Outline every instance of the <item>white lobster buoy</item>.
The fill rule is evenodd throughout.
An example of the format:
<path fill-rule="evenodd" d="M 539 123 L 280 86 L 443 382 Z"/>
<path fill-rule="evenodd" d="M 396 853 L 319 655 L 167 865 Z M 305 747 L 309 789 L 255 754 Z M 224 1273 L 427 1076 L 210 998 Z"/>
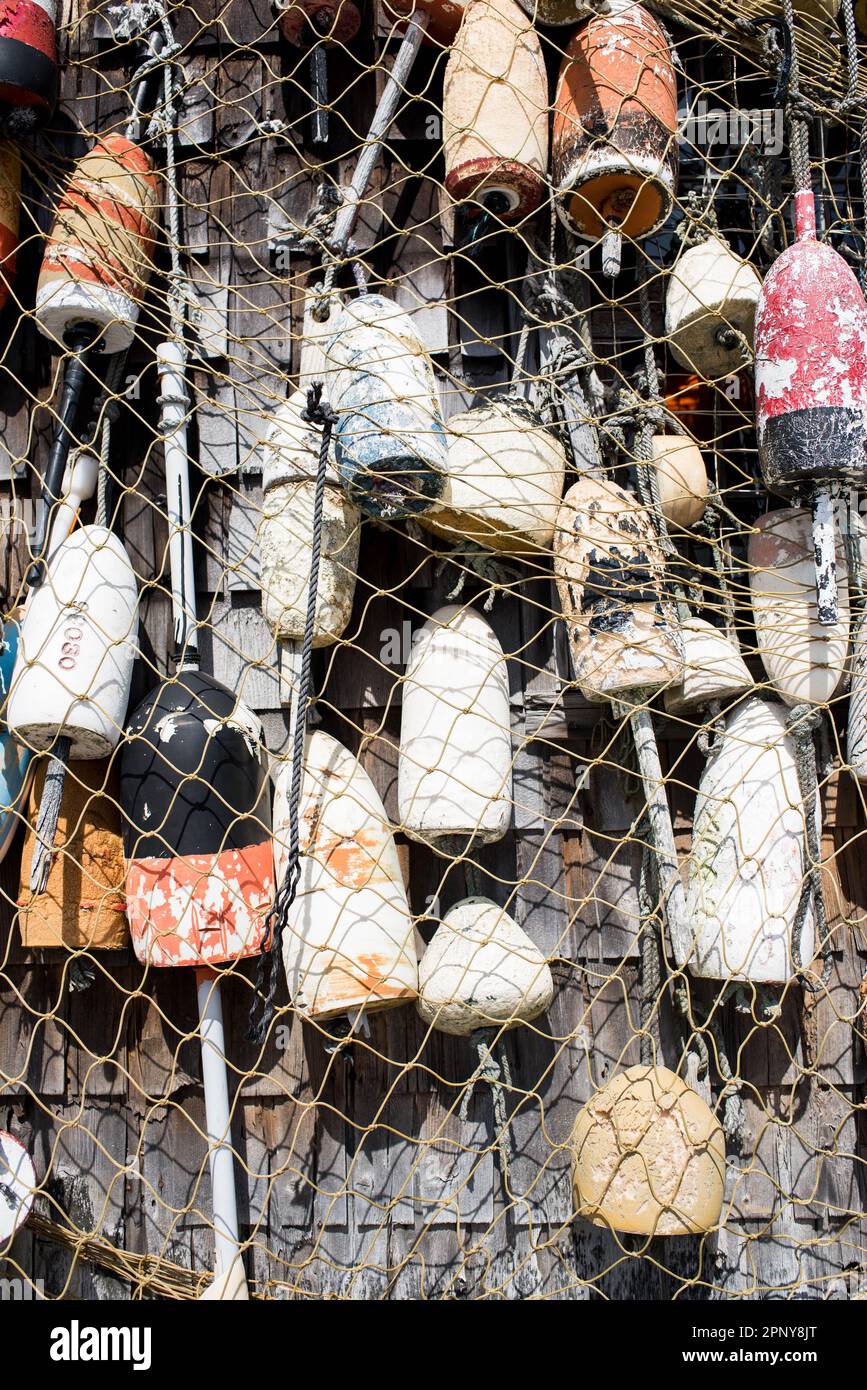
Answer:
<path fill-rule="evenodd" d="M 664 691 L 664 705 L 668 713 L 678 715 L 707 706 L 714 702 L 728 704 L 753 687 L 754 681 L 738 650 L 723 631 L 702 618 L 693 616 L 680 622 L 680 634 L 684 651 L 683 679 Z"/>
<path fill-rule="evenodd" d="M 488 898 L 472 897 L 458 902 L 449 910 L 436 931 L 420 963 L 418 1011 L 424 1022 L 445 1033 L 468 1036 L 478 1029 L 508 1027 L 532 1020 L 549 1008 L 555 990 L 548 962 L 531 940 L 506 911 Z"/>
<path fill-rule="evenodd" d="M 421 337 L 412 322 L 395 303 L 378 294 L 364 294 L 348 301 L 338 316 L 332 337 L 328 343 L 330 405 L 339 417 L 335 432 L 337 464 L 343 483 L 367 513 L 392 519 L 416 514 L 428 508 L 442 493 L 446 466 L 446 441 L 433 367 Z"/>
<path fill-rule="evenodd" d="M 693 1235 L 709 1231 L 720 1221 L 725 1183 L 725 1141 L 722 1128 L 705 1101 L 680 1078 L 665 1067 L 634 1066 L 614 1076 L 588 1102 L 578 1116 L 571 1136 L 574 1200 L 576 1212 L 600 1227 L 647 1236 Z"/>
<path fill-rule="evenodd" d="M 453 541 L 465 538 L 492 549 L 513 554 L 550 550 L 565 479 L 566 457 L 560 441 L 539 423 L 511 406 L 492 403 L 451 418 L 447 424 L 448 450 L 446 482 L 442 498 L 419 519 L 428 529 Z"/>
<path fill-rule="evenodd" d="M 811 512 L 806 509 L 786 508 L 761 516 L 748 543 L 751 599 L 758 649 L 769 678 L 788 705 L 802 702 L 823 703 L 832 698 L 845 674 L 849 640 L 849 609 L 848 576 L 845 551 L 838 532 L 836 552 L 837 578 L 837 621 L 829 625 L 819 622 L 816 596 L 815 565 Z"/>
<path fill-rule="evenodd" d="M 428 843 L 455 835 L 482 842 L 500 840 L 510 826 L 512 807 L 512 757 L 508 670 L 502 648 L 488 621 L 472 608 L 449 605 L 438 610 L 414 636 L 411 657 L 403 683 L 398 789 L 400 826 L 413 838 Z"/>
<path fill-rule="evenodd" d="M 665 329 L 673 355 L 684 368 L 709 378 L 717 378 L 737 371 L 744 363 L 742 338 L 753 348 L 755 316 L 762 283 L 759 274 L 751 264 L 740 259 L 721 238 L 714 236 L 685 250 L 672 268 L 666 292 Z"/>
<path fill-rule="evenodd" d="M 444 78 L 443 133 L 447 193 L 455 201 L 475 200 L 506 220 L 514 220 L 533 214 L 547 193 L 549 87 L 541 44 L 532 24 L 514 0 L 469 0 L 458 35 L 452 46 Z"/>
<path fill-rule="evenodd" d="M 696 524 L 704 514 L 709 488 L 708 478 L 700 450 L 692 440 L 678 434 L 664 435 L 652 436 L 652 455 L 651 464 L 655 469 L 659 493 L 661 511 L 669 524 L 676 527 L 688 528 Z"/>
<path fill-rule="evenodd" d="M 50 557 L 45 581 L 30 594 L 22 623 L 18 657 L 10 691 L 7 716 L 9 726 L 18 740 L 35 751 L 49 750 L 60 735 L 70 738 L 72 759 L 103 759 L 115 748 L 123 731 L 136 648 L 137 626 L 137 582 L 127 552 L 119 539 L 103 526 L 91 525 L 76 529 Z"/>
<path fill-rule="evenodd" d="M 633 495 L 606 479 L 584 478 L 567 491 L 559 513 L 554 544 L 557 585 L 568 632 L 577 682 L 586 697 L 611 699 L 637 689 L 660 688 L 682 677 L 683 655 L 674 609 L 664 592 L 664 560 L 649 517 Z"/>
<path fill-rule="evenodd" d="M 698 977 L 784 984 L 794 975 L 791 934 L 804 883 L 804 810 L 798 781 L 794 741 L 786 731 L 786 707 L 750 697 L 726 719 L 725 732 L 711 752 L 701 778 L 696 802 L 686 910 L 693 940 L 684 959 L 681 942 L 674 942 L 676 961 Z M 814 953 L 813 903 L 808 906 L 801 936 L 800 961 L 809 963 Z"/>
<path fill-rule="evenodd" d="M 308 1018 L 323 1020 L 348 1012 L 382 1010 L 414 1000 L 417 992 L 417 956 L 414 930 L 392 830 L 376 788 L 354 756 L 331 736 L 319 730 L 308 735 L 299 811 L 301 870 L 297 893 L 283 933 L 282 951 L 290 995 L 296 1008 Z M 292 768 L 286 764 L 276 780 L 273 820 L 278 882 L 282 882 L 286 867 Z"/>
<path fill-rule="evenodd" d="M 263 513 L 258 535 L 264 615 L 278 640 L 300 641 L 304 634 L 312 553 L 314 497 L 321 435 L 302 419 L 305 395 L 298 391 L 272 413 L 262 452 L 263 478 Z M 328 463 L 323 502 L 322 542 L 313 644 L 321 647 L 339 639 L 350 617 L 356 581 L 361 520 L 359 507 L 348 498 L 338 479 L 332 450 Z"/>

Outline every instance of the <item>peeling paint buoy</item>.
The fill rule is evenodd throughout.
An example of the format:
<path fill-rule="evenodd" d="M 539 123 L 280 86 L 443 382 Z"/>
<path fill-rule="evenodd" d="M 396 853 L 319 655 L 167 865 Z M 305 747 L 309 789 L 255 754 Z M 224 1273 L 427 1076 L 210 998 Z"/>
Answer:
<path fill-rule="evenodd" d="M 156 966 L 215 966 L 257 954 L 263 946 L 274 889 L 269 784 L 262 746 L 260 721 L 233 693 L 209 676 L 184 668 L 145 697 L 131 717 L 122 750 L 120 795 L 127 876 L 128 911 L 135 953 L 141 963 Z"/>
<path fill-rule="evenodd" d="M 688 370 L 713 380 L 736 372 L 744 366 L 743 350 L 753 348 L 756 309 L 761 291 L 761 277 L 751 264 L 740 259 L 721 237 L 712 237 L 683 251 L 668 275 L 665 304 L 665 329 L 669 347 L 677 361 Z"/>
<path fill-rule="evenodd" d="M 507 404 L 493 402 L 448 419 L 447 428 L 448 447 L 446 480 L 442 497 L 419 519 L 426 528 L 453 541 L 467 539 L 494 550 L 511 554 L 549 552 L 565 480 L 566 458 L 562 445 L 550 431 Z"/>
<path fill-rule="evenodd" d="M 577 1118 L 571 1137 L 575 1212 L 594 1223 L 620 1232 L 648 1236 L 693 1235 L 711 1231 L 720 1221 L 725 1183 L 725 1142 L 722 1128 L 702 1098 L 666 1067 L 633 1066 L 617 1074 L 588 1101 Z"/>
<path fill-rule="evenodd" d="M 677 434 L 657 434 L 652 437 L 652 451 L 651 464 L 656 472 L 661 510 L 669 525 L 686 529 L 696 524 L 704 515 L 709 489 L 707 474 L 700 450 L 691 439 Z"/>
<path fill-rule="evenodd" d="M 455 904 L 446 914 L 425 951 L 419 967 L 418 1012 L 425 1023 L 445 1033 L 467 1036 L 480 1029 L 511 1027 L 533 1020 L 549 1007 L 555 990 L 549 965 L 534 943 L 505 910 L 487 898 L 469 897 Z"/>
<path fill-rule="evenodd" d="M 263 490 L 262 518 L 258 534 L 260 556 L 263 613 L 278 640 L 300 642 L 304 634 L 312 553 L 314 495 L 319 452 L 319 435 L 301 416 L 307 400 L 299 390 L 273 412 L 268 423 L 262 452 Z M 351 614 L 357 572 L 361 521 L 359 507 L 349 499 L 339 481 L 332 451 L 329 457 L 323 503 L 322 545 L 313 644 L 317 647 L 336 642 L 342 634 Z"/>
<path fill-rule="evenodd" d="M 746 700 L 726 718 L 724 736 L 714 745 L 702 774 L 696 801 L 687 895 L 687 912 L 692 938 L 685 954 L 682 942 L 673 942 L 677 964 L 702 978 L 784 984 L 794 976 L 797 963 L 793 961 L 792 930 L 805 882 L 804 811 L 798 780 L 794 739 L 786 732 L 786 707 L 752 697 Z M 812 901 L 807 907 L 800 943 L 800 962 L 811 961 L 816 943 Z"/>
<path fill-rule="evenodd" d="M 758 650 L 770 680 L 787 704 L 794 706 L 804 701 L 822 705 L 833 697 L 845 675 L 849 641 L 849 603 L 847 561 L 842 540 L 838 534 L 836 555 L 837 621 L 831 625 L 819 622 L 815 582 L 815 566 L 810 511 L 799 508 L 775 510 L 759 518 L 748 542 L 751 602 Z"/>
<path fill-rule="evenodd" d="M 548 136 L 548 83 L 540 41 L 527 17 L 514 0 L 469 0 L 457 38 L 452 47 L 444 78 L 443 121 L 446 191 L 455 202 L 475 201 L 509 222 L 527 217 L 541 204 L 547 192 Z"/>
<path fill-rule="evenodd" d="M 512 756 L 508 669 L 501 645 L 486 618 L 468 606 L 448 605 L 438 610 L 415 635 L 403 684 L 398 789 L 400 827 L 412 838 L 430 844 L 454 835 L 479 843 L 499 840 L 507 832 L 512 816 Z"/>
<path fill-rule="evenodd" d="M 443 492 L 446 464 L 446 440 L 432 363 L 412 320 L 392 302 L 379 294 L 363 294 L 345 303 L 326 351 L 333 367 L 330 405 L 339 417 L 335 432 L 337 465 L 346 489 L 369 514 L 389 519 L 414 515 L 428 508 Z"/>
<path fill-rule="evenodd" d="M 301 860 L 298 886 L 282 935 L 283 959 L 292 1003 L 307 1018 L 322 1020 L 357 1011 L 371 1012 L 404 1004 L 416 997 L 418 973 L 415 934 L 392 830 L 376 788 L 356 758 L 329 734 L 317 729 L 307 737 L 299 814 Z M 277 881 L 282 883 L 287 859 L 292 767 L 286 763 L 275 780 L 274 825 Z"/>
<path fill-rule="evenodd" d="M 736 646 L 720 628 L 697 616 L 692 616 L 678 623 L 684 651 L 683 675 L 681 680 L 664 690 L 664 707 L 669 714 L 678 715 L 704 708 L 714 703 L 724 704 L 732 702 L 754 686 L 754 681 Z"/>
<path fill-rule="evenodd" d="M 17 0 L 4 6 L 0 21 L 0 106 L 31 113 L 35 120 L 44 120 L 54 109 L 57 92 L 56 0 Z M 26 132 L 16 129 L 16 135 Z"/>
<path fill-rule="evenodd" d="M 642 6 L 629 0 L 612 0 L 606 10 L 583 23 L 572 36 L 561 67 L 556 91 L 552 143 L 552 178 L 559 215 L 573 235 L 594 240 L 612 234 L 616 243 L 609 252 L 614 275 L 619 268 L 619 238 L 642 239 L 664 225 L 673 207 L 677 176 L 677 91 L 671 51 L 660 26 Z"/>
<path fill-rule="evenodd" d="M 577 682 L 585 696 L 609 699 L 637 689 L 658 689 L 683 677 L 683 656 L 674 609 L 664 591 L 664 561 L 649 517 L 633 496 L 609 480 L 585 478 L 567 491 L 560 509 L 554 543 L 554 566 L 561 606 L 567 626 Z"/>

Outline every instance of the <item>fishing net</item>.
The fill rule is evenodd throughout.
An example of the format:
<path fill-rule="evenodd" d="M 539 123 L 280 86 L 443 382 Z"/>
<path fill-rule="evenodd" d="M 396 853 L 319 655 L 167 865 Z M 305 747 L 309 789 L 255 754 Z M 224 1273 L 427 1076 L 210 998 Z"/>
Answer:
<path fill-rule="evenodd" d="M 404 890 L 409 928 L 395 999 L 368 960 L 367 1006 L 317 1012 L 302 984 L 246 955 L 220 967 L 240 1247 L 251 1295 L 263 1298 L 850 1299 L 865 1280 L 863 1135 L 864 791 L 855 773 L 856 711 L 864 526 L 852 481 L 831 480 L 837 625 L 815 620 L 809 485 L 768 491 L 758 459 L 753 327 L 732 284 L 754 308 L 760 281 L 795 238 L 792 125 L 805 125 L 818 237 L 864 282 L 862 7 L 795 6 L 795 48 L 778 4 L 668 3 L 650 6 L 673 57 L 677 129 L 662 154 L 679 165 L 669 215 L 645 235 L 624 230 L 614 277 L 607 229 L 576 240 L 560 217 L 547 163 L 528 209 L 447 193 L 442 109 L 452 35 L 432 24 L 407 73 L 402 43 L 411 6 L 362 0 L 356 33 L 341 28 L 348 4 L 283 27 L 267 0 L 123 6 L 68 0 L 59 16 L 60 102 L 41 130 L 21 136 L 20 242 L 2 332 L 0 464 L 3 620 L 20 617 L 28 595 L 40 494 L 75 348 L 37 327 L 37 286 L 48 234 L 74 165 L 100 139 L 130 136 L 154 164 L 146 221 L 155 260 L 127 348 L 86 354 L 73 443 L 95 455 L 97 483 L 77 507 L 78 528 L 100 522 L 124 545 L 136 578 L 136 662 L 109 753 L 45 746 L 28 795 L 3 807 L 9 832 L 0 869 L 0 1123 L 32 1156 L 36 1179 L 30 1216 L 0 1248 L 3 1296 L 147 1299 L 200 1297 L 215 1274 L 215 1224 L 194 971 L 190 957 L 141 964 L 128 943 L 119 782 L 128 718 L 158 681 L 179 681 L 170 565 L 179 516 L 166 478 L 166 400 L 186 426 L 199 665 L 253 712 L 285 799 L 277 857 L 311 899 L 307 918 L 277 898 L 284 950 L 316 927 L 332 950 L 352 912 L 387 936 Z M 408 455 L 457 444 L 488 409 L 473 503 L 460 490 L 407 516 L 367 503 L 324 465 L 335 381 L 326 356 L 301 358 L 323 320 L 364 293 L 381 295 L 408 315 L 441 417 L 419 424 Z M 687 1198 L 666 1188 L 648 1230 L 578 1206 L 570 1136 L 588 1101 L 605 1120 L 607 1086 L 630 1068 L 658 1066 L 679 1075 L 719 1125 L 722 1207 L 678 1235 L 662 1216 Z M 415 1007 L 415 961 L 465 898 L 490 900 L 480 937 L 520 927 L 502 959 L 529 970 L 541 1012 L 519 999 L 485 1026 L 444 1032 L 448 1003 Z M 651 688 L 594 697 L 582 662 L 585 642 L 624 641 L 615 615 L 634 604 L 675 635 L 702 618 L 739 673 L 723 696 L 687 701 L 681 667 Z M 336 739 L 359 826 L 336 834 L 314 892 L 304 866 L 323 806 L 301 795 L 292 832 L 292 748 L 307 696 L 308 765 L 315 740 Z M 671 307 L 686 253 L 729 254 L 710 367 L 672 328 Z M 716 935 L 759 916 L 785 958 L 782 982 L 736 947 L 695 947 L 702 896 L 723 873 L 741 877 Z M 602 496 L 639 539 L 637 568 L 577 557 Z M 311 548 L 317 535 L 333 631 L 303 653 Z M 306 471 L 277 469 L 271 422 L 292 396 L 307 455 Z M 551 102 L 574 27 L 555 27 L 541 2 L 534 32 Z M 402 63 L 395 111 L 376 147 L 367 134 L 396 62 Z M 33 826 L 66 769 L 56 836 L 45 852 Z M 156 347 L 184 345 L 175 398 L 158 370 Z M 406 789 L 443 770 L 449 771 L 420 821 Z M 495 147 L 503 131 L 474 105 L 464 127 Z M 80 203 L 82 238 L 105 209 L 92 187 Z M 167 81 L 135 114 L 146 64 Z M 679 1129 L 662 1156 L 676 1167 L 696 1136 Z M 698 784 L 729 758 L 704 804 L 699 857 Z M 142 242 L 131 240 L 118 263 L 135 285 Z M 663 435 L 676 463 L 666 472 L 651 441 Z M 509 61 L 533 28 L 528 0 Z M 579 483 L 583 502 L 558 513 L 561 495 Z M 279 624 L 294 604 L 301 630 L 288 639 Z M 717 671 L 703 646 L 691 678 Z M 581 583 L 597 604 L 581 628 Z M 156 31 L 164 46 L 148 60 L 141 42 Z M 759 732 L 732 725 L 747 704 Z M 472 737 L 457 728 L 480 700 Z M 466 1013 L 486 1013 L 481 986 Z M 479 757 L 496 785 L 479 785 Z"/>

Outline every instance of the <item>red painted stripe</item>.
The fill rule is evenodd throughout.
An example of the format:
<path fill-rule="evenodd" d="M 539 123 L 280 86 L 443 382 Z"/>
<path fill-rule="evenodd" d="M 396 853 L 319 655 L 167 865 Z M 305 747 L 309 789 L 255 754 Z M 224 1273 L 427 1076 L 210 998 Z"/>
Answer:
<path fill-rule="evenodd" d="M 56 62 L 56 35 L 55 26 L 48 14 L 38 5 L 29 0 L 0 0 L 0 37 L 10 38 L 37 49 L 46 55 L 52 62 Z"/>

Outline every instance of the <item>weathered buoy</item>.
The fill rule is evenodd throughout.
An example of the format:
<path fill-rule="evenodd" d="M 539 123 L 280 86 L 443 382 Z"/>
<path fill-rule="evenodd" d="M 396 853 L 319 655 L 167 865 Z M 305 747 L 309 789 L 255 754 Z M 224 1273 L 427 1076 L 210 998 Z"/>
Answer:
<path fill-rule="evenodd" d="M 129 922 L 138 961 L 154 966 L 215 966 L 255 954 L 261 949 L 274 890 L 269 787 L 259 720 L 235 695 L 210 676 L 184 668 L 147 696 L 131 716 L 121 756 L 121 798 Z"/>
<path fill-rule="evenodd" d="M 262 451 L 263 489 L 262 518 L 258 532 L 263 612 L 277 640 L 298 641 L 303 639 L 312 556 L 314 495 L 319 451 L 319 436 L 301 417 L 307 400 L 299 390 L 276 409 L 270 417 Z M 315 647 L 335 642 L 342 634 L 351 613 L 357 570 L 361 521 L 359 508 L 347 496 L 337 476 L 332 449 L 329 461 L 323 501 L 322 543 L 313 642 Z"/>
<path fill-rule="evenodd" d="M 70 740 L 69 756 L 75 759 L 105 758 L 119 742 L 126 716 L 133 665 L 137 650 L 137 582 L 127 552 L 119 539 L 103 526 L 91 525 L 76 529 L 50 556 L 45 581 L 30 593 L 24 613 L 18 654 L 8 702 L 7 721 L 16 738 L 33 751 L 50 750 L 61 735 Z"/>
<path fill-rule="evenodd" d="M 19 224 L 21 208 L 21 180 L 20 155 L 15 145 L 0 142 L 0 309 L 6 304 L 14 281 L 19 241 Z"/>
<path fill-rule="evenodd" d="M 668 41 L 656 21 L 641 5 L 628 0 L 612 0 L 605 12 L 585 21 L 571 38 L 560 70 L 555 101 L 552 143 L 552 176 L 559 215 L 574 235 L 595 240 L 607 234 L 639 240 L 662 226 L 672 210 L 677 179 L 677 101 L 675 73 Z M 615 274 L 619 263 L 619 248 L 614 244 L 606 251 Z"/>
<path fill-rule="evenodd" d="M 668 713 L 677 715 L 706 707 L 713 703 L 728 704 L 753 687 L 754 681 L 736 646 L 720 628 L 697 616 L 692 616 L 678 623 L 684 654 L 682 679 L 664 690 L 664 705 Z"/>
<path fill-rule="evenodd" d="M 652 450 L 651 465 L 655 468 L 659 493 L 661 511 L 670 525 L 686 529 L 696 524 L 703 517 L 709 490 L 708 478 L 700 450 L 691 439 L 677 434 L 657 434 L 652 437 Z"/>
<path fill-rule="evenodd" d="M 822 704 L 831 699 L 844 677 L 849 644 L 849 603 L 847 561 L 842 539 L 838 536 L 836 555 L 837 621 L 832 625 L 819 623 L 815 582 L 814 557 L 810 511 L 794 507 L 770 512 L 759 518 L 748 542 L 751 602 L 758 650 L 769 678 L 786 703 L 793 706 L 803 701 Z"/>
<path fill-rule="evenodd" d="M 283 931 L 282 950 L 292 1004 L 306 1017 L 321 1020 L 362 1010 L 370 1012 L 403 1004 L 416 997 L 418 972 L 415 934 L 392 830 L 376 789 L 357 759 L 331 736 L 318 729 L 307 737 L 299 816 L 301 861 L 298 888 Z M 284 764 L 276 780 L 274 810 L 277 881 L 282 882 L 288 854 L 289 809 L 292 768 Z"/>
<path fill-rule="evenodd" d="M 448 453 L 445 487 L 441 498 L 419 519 L 426 528 L 453 541 L 467 539 L 492 549 L 512 554 L 549 551 L 564 486 L 566 458 L 562 443 L 538 421 L 509 405 L 494 402 L 448 419 L 447 428 Z"/>
<path fill-rule="evenodd" d="M 446 465 L 446 440 L 432 364 L 417 329 L 395 303 L 378 294 L 364 294 L 344 305 L 326 352 L 333 367 L 329 382 L 330 404 L 339 417 L 335 432 L 338 469 L 345 485 L 367 513 L 390 519 L 413 515 L 426 509 L 443 493 Z"/>
<path fill-rule="evenodd" d="M 5 1254 L 9 1243 L 28 1217 L 37 1185 L 35 1170 L 30 1155 L 18 1139 L 7 1131 L 0 1131 L 0 1254 Z"/>
<path fill-rule="evenodd" d="M 119 133 L 98 137 L 92 149 L 79 160 L 59 204 L 45 251 L 36 292 L 35 317 L 41 331 L 58 344 L 64 342 L 75 327 L 89 328 L 105 353 L 118 353 L 131 345 L 145 289 L 152 271 L 155 234 L 158 217 L 158 182 L 150 158 L 140 147 Z"/>
<path fill-rule="evenodd" d="M 804 813 L 797 772 L 794 741 L 786 730 L 786 707 L 749 697 L 726 718 L 724 736 L 715 743 L 702 774 L 696 801 L 687 896 L 687 914 L 692 936 L 685 954 L 683 941 L 673 942 L 677 964 L 699 977 L 782 984 L 790 980 L 801 963 L 812 960 L 815 940 L 812 901 L 807 907 L 801 935 L 799 963 L 792 959 L 792 930 L 805 882 Z"/>
<path fill-rule="evenodd" d="M 546 196 L 548 153 L 548 82 L 541 44 L 530 21 L 514 0 L 469 0 L 458 35 L 452 47 L 444 77 L 443 122 L 446 191 L 455 202 L 476 201 L 507 222 L 523 218 L 533 213 Z"/>
<path fill-rule="evenodd" d="M 731 374 L 744 366 L 744 350 L 753 348 L 756 309 L 761 291 L 761 278 L 753 266 L 736 255 L 724 240 L 716 235 L 684 250 L 671 269 L 667 283 L 665 305 L 665 329 L 669 347 L 677 361 L 688 370 L 713 379 Z"/>
<path fill-rule="evenodd" d="M 487 898 L 469 897 L 455 904 L 446 914 L 425 951 L 419 967 L 418 1012 L 425 1023 L 445 1033 L 467 1036 L 480 1029 L 510 1027 L 532 1020 L 549 1008 L 555 987 L 548 962 L 533 942 L 504 909 Z"/>
<path fill-rule="evenodd" d="M 562 611 L 566 622 L 577 682 L 587 697 L 615 698 L 621 693 L 664 686 L 682 677 L 683 658 L 674 609 L 664 590 L 664 561 L 650 518 L 633 495 L 606 479 L 582 479 L 566 492 L 558 517 L 554 542 L 555 572 Z"/>
<path fill-rule="evenodd" d="M 48 765 L 41 759 L 33 784 L 21 868 L 21 885 L 18 900 L 18 925 L 25 948 L 64 947 L 74 950 L 112 950 L 125 948 L 130 940 L 126 917 L 125 875 L 116 774 L 106 761 L 78 761 L 66 772 L 58 821 L 58 847 L 53 855 L 44 890 L 35 893 L 30 889 L 31 871 L 38 841 L 36 829 Z"/>
<path fill-rule="evenodd" d="M 41 120 L 50 114 L 55 105 L 57 86 L 56 0 L 16 0 L 15 4 L 5 4 L 0 19 L 0 106 L 31 113 L 35 120 Z M 27 126 L 22 126 L 15 134 L 24 133 Z"/>
<path fill-rule="evenodd" d="M 512 810 L 512 760 L 508 670 L 501 646 L 487 619 L 471 608 L 452 604 L 439 609 L 413 637 L 412 653 L 403 682 L 398 791 L 400 827 L 413 838 L 430 844 L 449 836 L 465 837 L 468 841 L 487 842 L 501 839 L 510 825 Z"/>
<path fill-rule="evenodd" d="M 0 724 L 0 863 L 5 856 L 19 827 L 23 823 L 34 766 L 30 750 L 22 746 L 8 728 L 8 695 L 16 662 L 21 629 L 16 618 L 12 617 L 4 623 L 0 643 L 0 696 L 2 700 Z"/>
<path fill-rule="evenodd" d="M 702 1098 L 665 1067 L 634 1066 L 616 1075 L 587 1102 L 578 1117 L 571 1136 L 574 1200 L 577 1213 L 597 1225 L 644 1236 L 692 1235 L 711 1231 L 720 1221 L 725 1181 L 725 1142 L 722 1128 Z"/>

